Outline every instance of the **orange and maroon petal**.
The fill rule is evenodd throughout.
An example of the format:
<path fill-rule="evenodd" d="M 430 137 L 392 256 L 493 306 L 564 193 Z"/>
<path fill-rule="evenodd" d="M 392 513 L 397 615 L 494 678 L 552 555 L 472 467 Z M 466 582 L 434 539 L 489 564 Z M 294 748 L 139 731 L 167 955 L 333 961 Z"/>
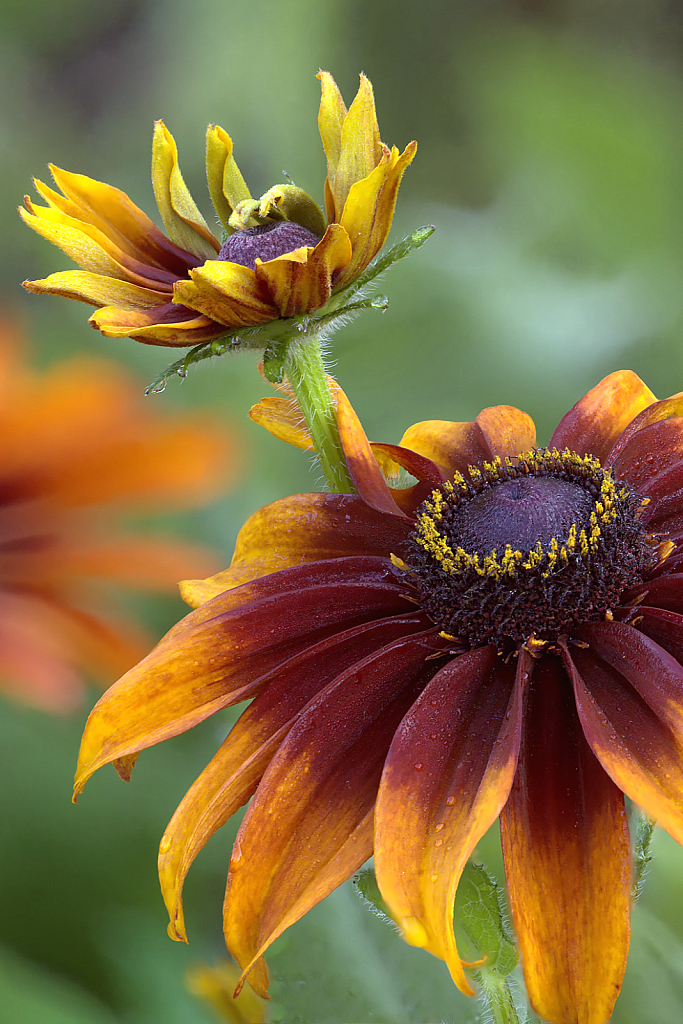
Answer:
<path fill-rule="evenodd" d="M 641 495 L 651 498 L 653 506 L 648 511 L 652 517 L 657 517 L 658 498 L 666 497 L 683 488 L 683 417 L 674 417 L 646 425 L 632 435 L 628 443 L 621 447 L 616 457 L 612 454 L 609 459 L 616 478 L 627 482 Z"/>
<path fill-rule="evenodd" d="M 357 492 L 368 505 L 380 512 L 393 516 L 406 517 L 396 503 L 378 465 L 359 419 L 345 394 L 340 388 L 336 396 L 337 406 L 337 420 L 341 445 L 348 470 Z"/>
<path fill-rule="evenodd" d="M 647 606 L 666 609 L 683 615 L 683 573 L 670 573 L 650 580 L 622 596 L 636 601 L 644 593 Z M 638 608 L 634 612 L 634 617 L 637 618 Z"/>
<path fill-rule="evenodd" d="M 412 517 L 421 503 L 431 494 L 435 487 L 439 486 L 445 481 L 445 476 L 436 464 L 413 451 L 396 445 L 371 442 L 371 448 L 396 503 L 402 511 Z M 409 487 L 392 486 L 399 482 L 402 468 L 417 479 L 417 483 Z"/>
<path fill-rule="evenodd" d="M 260 509 L 243 526 L 238 536 L 231 567 L 206 580 L 187 581 L 181 585 L 182 597 L 195 608 L 219 594 L 240 585 L 289 567 L 345 556 L 379 555 L 388 558 L 391 553 L 401 554 L 411 525 L 394 517 L 389 519 L 369 506 L 358 496 L 313 493 L 297 495 L 279 500 Z"/>
<path fill-rule="evenodd" d="M 556 1024 L 604 1024 L 609 1018 L 620 989 L 628 955 L 630 926 L 630 845 L 623 798 L 587 744 L 576 711 L 571 686 L 558 658 L 546 657 L 537 663 L 531 682 L 517 772 L 507 805 L 501 813 L 501 834 L 512 912 L 521 948 L 527 992 L 535 1012 Z"/>
<path fill-rule="evenodd" d="M 646 408 L 656 402 L 656 398 L 636 374 L 631 371 L 618 371 L 607 376 L 581 399 L 563 418 L 553 434 L 550 445 L 562 450 L 567 448 L 581 455 L 592 455 L 605 462 L 621 435 L 635 418 Z"/>
<path fill-rule="evenodd" d="M 103 765 L 134 753 L 188 730 L 220 709 L 256 695 L 262 684 L 262 677 L 302 649 L 332 633 L 365 621 L 412 610 L 400 587 L 391 581 L 385 560 L 349 558 L 286 570 L 216 597 L 178 623 L 144 660 L 109 689 L 91 712 L 82 741 L 76 785 L 78 793 L 90 776 Z"/>
<path fill-rule="evenodd" d="M 571 671 L 580 716 L 587 739 L 603 767 L 619 788 L 656 820 L 679 842 L 683 842 L 683 669 L 676 659 L 653 640 L 629 625 L 615 622 L 583 626 L 579 635 L 591 646 L 587 650 L 573 649 L 564 657 Z"/>
<path fill-rule="evenodd" d="M 116 246 L 142 264 L 150 263 L 176 276 L 184 276 L 188 268 L 196 265 L 197 259 L 188 251 L 174 244 L 162 233 L 148 216 L 134 204 L 124 192 L 108 184 L 50 165 L 50 169 L 57 186 L 64 192 L 65 200 L 57 193 L 36 181 L 36 188 L 49 204 L 81 222 L 93 225 L 114 242 Z"/>
<path fill-rule="evenodd" d="M 347 233 L 340 225 L 332 223 L 328 226 L 322 239 L 314 248 L 303 247 L 265 262 L 256 260 L 256 277 L 266 288 L 274 305 L 278 308 L 280 317 L 293 316 L 315 311 L 325 305 L 331 296 L 333 275 L 348 265 L 352 256 L 351 242 Z"/>
<path fill-rule="evenodd" d="M 174 938 L 186 941 L 182 904 L 182 889 L 186 875 L 197 853 L 236 810 L 250 799 L 270 761 L 306 703 L 338 675 L 373 652 L 399 638 L 424 629 L 429 624 L 424 616 L 416 612 L 354 627 L 315 644 L 277 668 L 261 692 L 242 715 L 216 755 L 185 796 L 170 822 L 160 846 L 159 869 L 162 891 L 170 917 L 169 933 Z"/>
<path fill-rule="evenodd" d="M 191 309 L 172 303 L 166 303 L 148 311 L 140 310 L 126 310 L 111 306 L 97 310 L 89 319 L 89 323 L 106 337 L 115 338 L 132 337 L 146 344 L 168 346 L 189 346 L 215 339 L 225 332 L 225 327 Z"/>
<path fill-rule="evenodd" d="M 468 466 L 475 466 L 498 457 L 513 456 L 529 450 L 536 446 L 535 424 L 525 412 L 509 406 L 497 406 L 484 409 L 474 422 L 424 421 L 414 425 L 407 430 L 400 442 L 401 446 L 413 450 L 429 459 L 442 469 L 447 478 L 451 478 L 457 472 L 467 475 Z"/>
<path fill-rule="evenodd" d="M 396 726 L 436 669 L 435 662 L 426 660 L 434 630 L 390 643 L 341 674 L 309 703 L 290 732 L 264 776 L 238 834 L 232 856 L 226 896 L 224 924 L 227 947 L 247 975 L 273 940 L 353 873 L 372 854 L 372 813 L 384 761 Z"/>
<path fill-rule="evenodd" d="M 279 317 L 278 309 L 271 301 L 269 294 L 252 269 L 227 261 L 209 260 L 201 267 L 191 272 L 191 280 L 179 280 L 174 287 L 174 301 L 188 305 L 227 326 L 238 326 L 262 323 Z"/>
<path fill-rule="evenodd" d="M 456 985 L 468 995 L 472 992 L 463 972 L 453 933 L 453 911 L 455 894 L 460 875 L 476 843 L 497 818 L 509 792 L 514 775 L 521 732 L 522 695 L 532 660 L 523 652 L 516 665 L 504 663 L 490 646 L 455 658 L 433 678 L 400 724 L 386 760 L 376 807 L 375 862 L 378 882 L 383 896 L 409 944 L 421 946 L 446 962 Z"/>
<path fill-rule="evenodd" d="M 639 432 L 646 428 L 673 418 L 679 418 L 683 416 L 683 392 L 661 401 L 655 400 L 644 408 L 626 427 L 609 454 L 608 464 L 612 465 L 617 461 Z"/>

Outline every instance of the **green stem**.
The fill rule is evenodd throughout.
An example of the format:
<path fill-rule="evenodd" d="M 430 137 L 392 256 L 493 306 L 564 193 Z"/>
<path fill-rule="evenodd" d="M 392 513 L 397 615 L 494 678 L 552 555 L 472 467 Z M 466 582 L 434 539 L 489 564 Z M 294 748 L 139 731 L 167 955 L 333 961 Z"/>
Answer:
<path fill-rule="evenodd" d="M 519 1024 L 519 1017 L 507 979 L 495 975 L 489 971 L 481 971 L 474 974 L 475 979 L 480 983 L 485 996 L 495 1024 Z"/>
<path fill-rule="evenodd" d="M 282 366 L 301 409 L 329 488 L 332 492 L 351 493 L 355 492 L 343 455 L 337 424 L 335 404 L 327 379 L 318 338 L 314 337 L 301 342 L 293 341 L 289 346 Z"/>

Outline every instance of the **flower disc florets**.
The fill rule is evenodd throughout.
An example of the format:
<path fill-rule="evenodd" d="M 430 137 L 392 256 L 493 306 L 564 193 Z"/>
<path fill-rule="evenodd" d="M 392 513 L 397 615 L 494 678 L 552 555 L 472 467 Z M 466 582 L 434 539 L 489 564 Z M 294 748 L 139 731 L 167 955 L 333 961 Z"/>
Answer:
<path fill-rule="evenodd" d="M 638 585 L 657 559 L 642 520 L 644 500 L 619 481 L 593 457 L 555 449 L 537 449 L 504 463 L 498 458 L 479 469 L 469 466 L 469 480 L 459 473 L 421 504 L 410 543 L 409 570 L 426 613 L 448 633 L 474 646 L 493 643 L 502 650 L 531 640 L 546 641 L 571 633 L 573 626 L 607 617 L 625 589 Z"/>
<path fill-rule="evenodd" d="M 230 235 L 224 243 L 216 259 L 239 264 L 255 270 L 255 261 L 257 257 L 265 262 L 303 247 L 315 247 L 322 238 L 296 222 L 285 221 L 277 223 L 270 223 L 237 231 Z"/>

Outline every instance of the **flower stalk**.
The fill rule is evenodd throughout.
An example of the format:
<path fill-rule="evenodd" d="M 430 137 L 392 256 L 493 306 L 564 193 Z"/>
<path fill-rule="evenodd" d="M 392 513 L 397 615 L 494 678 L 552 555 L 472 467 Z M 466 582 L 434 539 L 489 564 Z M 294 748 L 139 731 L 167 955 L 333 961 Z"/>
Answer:
<path fill-rule="evenodd" d="M 289 344 L 283 363 L 283 369 L 300 407 L 315 447 L 324 476 L 331 491 L 343 493 L 356 493 L 344 459 L 337 426 L 334 397 L 331 392 L 324 366 L 319 338 L 314 336 L 302 342 L 293 342 Z"/>

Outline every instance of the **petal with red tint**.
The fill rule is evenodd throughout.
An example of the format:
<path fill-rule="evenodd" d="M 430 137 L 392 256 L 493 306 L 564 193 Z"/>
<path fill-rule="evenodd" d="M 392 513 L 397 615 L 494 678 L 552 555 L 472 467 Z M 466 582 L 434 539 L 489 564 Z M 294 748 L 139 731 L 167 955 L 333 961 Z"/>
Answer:
<path fill-rule="evenodd" d="M 630 844 L 622 794 L 602 768 L 585 739 L 576 711 L 570 684 L 559 660 L 549 655 L 537 663 L 531 682 L 517 772 L 509 800 L 501 815 L 502 841 L 512 912 L 521 947 L 527 991 L 535 1012 L 556 1024 L 602 1024 L 609 1019 L 622 981 L 629 949 L 630 887 Z"/>
<path fill-rule="evenodd" d="M 215 339 L 225 332 L 225 327 L 204 316 L 171 302 L 147 312 L 138 310 L 127 311 L 111 306 L 97 310 L 90 318 L 88 322 L 106 337 L 127 337 L 136 338 L 146 344 L 188 346 Z"/>
<path fill-rule="evenodd" d="M 581 455 L 593 455 L 604 463 L 620 436 L 637 415 L 649 406 L 656 402 L 656 398 L 636 374 L 631 371 L 618 371 L 607 376 L 581 399 L 563 418 L 553 434 L 550 445 L 561 450 L 567 448 Z"/>
<path fill-rule="evenodd" d="M 349 474 L 358 493 L 366 503 L 377 511 L 404 518 L 404 514 L 394 500 L 373 454 L 372 449 L 358 417 L 343 391 L 340 388 L 336 396 L 337 406 L 337 418 L 340 440 Z"/>
<path fill-rule="evenodd" d="M 401 637 L 423 630 L 429 624 L 421 614 L 415 613 L 360 625 L 314 644 L 275 670 L 262 691 L 241 716 L 218 752 L 187 793 L 170 822 L 160 846 L 159 869 L 162 891 L 170 917 L 169 932 L 173 938 L 186 940 L 182 906 L 182 890 L 185 877 L 196 855 L 218 828 L 251 797 L 271 759 L 306 703 L 338 675 L 377 650 Z"/>
<path fill-rule="evenodd" d="M 564 659 L 575 666 L 572 676 L 579 712 L 586 737 L 605 770 L 626 794 L 664 827 L 679 842 L 683 842 L 683 669 L 673 656 L 648 637 L 629 625 L 615 622 L 583 626 L 579 636 L 591 646 L 587 650 L 573 649 Z"/>
<path fill-rule="evenodd" d="M 645 602 L 649 606 L 666 609 L 683 615 L 683 573 L 672 573 L 649 580 L 641 586 L 630 591 L 627 596 L 636 598 L 645 593 Z"/>
<path fill-rule="evenodd" d="M 412 610 L 400 587 L 390 581 L 385 560 L 348 558 L 286 570 L 216 597 L 173 627 L 154 650 L 107 691 L 92 711 L 85 728 L 77 772 L 76 792 L 80 792 L 90 775 L 105 764 L 182 733 L 220 709 L 253 696 L 261 687 L 261 678 L 301 650 L 331 634 L 359 623 Z"/>
<path fill-rule="evenodd" d="M 683 392 L 667 399 L 647 405 L 626 427 L 611 451 L 609 457 L 609 464 L 614 464 L 624 451 L 631 443 L 636 434 L 648 427 L 672 418 L 680 418 L 683 414 Z"/>
<path fill-rule="evenodd" d="M 232 856 L 226 896 L 224 924 L 227 947 L 247 974 L 273 940 L 355 871 L 372 853 L 373 809 L 384 760 L 400 720 L 436 670 L 435 661 L 425 659 L 431 647 L 429 636 L 420 635 L 390 644 L 345 671 L 310 702 L 287 737 L 265 775 L 238 834 Z M 259 978 L 251 980 L 264 995 Z"/>
<path fill-rule="evenodd" d="M 652 499 L 651 518 L 657 517 L 657 499 L 683 487 L 683 417 L 674 417 L 645 426 L 635 433 L 615 458 L 609 457 L 615 477 L 628 483 L 640 494 Z"/>
<path fill-rule="evenodd" d="M 676 659 L 679 663 L 683 663 L 683 615 L 659 608 L 654 608 L 647 606 L 638 606 L 635 624 L 638 630 L 644 633 Z"/>
<path fill-rule="evenodd" d="M 185 581 L 181 586 L 182 597 L 194 608 L 224 591 L 286 568 L 339 557 L 374 555 L 388 557 L 403 550 L 411 524 L 393 517 L 389 519 L 368 506 L 358 496 L 314 493 L 290 496 L 263 507 L 248 519 L 238 536 L 231 567 L 206 580 Z"/>
<path fill-rule="evenodd" d="M 378 796 L 376 811 L 375 865 L 379 887 L 409 943 L 423 947 L 446 962 L 456 985 L 468 995 L 472 991 L 463 972 L 453 933 L 453 906 L 459 877 L 475 845 L 497 817 L 512 785 L 520 737 L 523 686 L 529 673 L 529 656 L 523 653 L 516 664 L 505 665 L 490 646 L 455 658 L 435 675 L 401 723 L 389 751 Z"/>

